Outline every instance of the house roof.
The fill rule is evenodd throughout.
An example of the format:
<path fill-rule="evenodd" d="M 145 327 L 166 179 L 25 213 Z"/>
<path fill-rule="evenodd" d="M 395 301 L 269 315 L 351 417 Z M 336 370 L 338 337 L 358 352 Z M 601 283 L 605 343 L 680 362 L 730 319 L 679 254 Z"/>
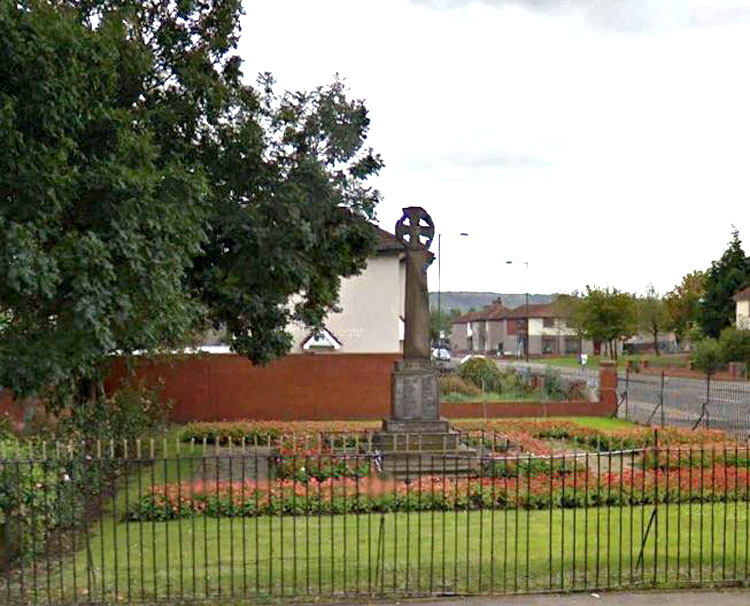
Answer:
<path fill-rule="evenodd" d="M 749 286 L 739 291 L 734 295 L 733 299 L 735 302 L 744 301 L 750 301 L 750 286 Z"/>
<path fill-rule="evenodd" d="M 498 303 L 486 307 L 480 311 L 470 312 L 459 317 L 451 323 L 458 324 L 484 320 L 488 321 L 510 319 L 541 318 L 564 318 L 567 314 L 554 302 L 543 304 L 537 304 L 523 305 L 517 307 L 513 309 L 508 309 Z M 750 287 L 748 291 L 750 294 Z"/>
<path fill-rule="evenodd" d="M 376 225 L 372 225 L 375 229 L 378 240 L 376 251 L 378 253 L 402 252 L 406 250 L 406 244 L 395 235 L 383 229 Z M 430 263 L 434 258 L 434 254 L 427 249 Z"/>
<path fill-rule="evenodd" d="M 452 324 L 461 324 L 479 320 L 483 314 L 485 310 L 476 311 L 468 312 L 460 316 L 452 321 Z"/>
<path fill-rule="evenodd" d="M 500 303 L 496 303 L 485 307 L 481 310 L 467 313 L 453 320 L 452 324 L 458 324 L 471 322 L 481 320 L 499 320 L 505 317 L 509 310 Z"/>
<path fill-rule="evenodd" d="M 511 310 L 504 316 L 507 318 L 553 318 L 564 317 L 565 315 L 553 301 L 552 303 L 527 305 L 522 305 Z"/>
<path fill-rule="evenodd" d="M 378 237 L 377 250 L 378 252 L 405 251 L 405 244 L 393 234 L 377 226 L 374 226 Z"/>

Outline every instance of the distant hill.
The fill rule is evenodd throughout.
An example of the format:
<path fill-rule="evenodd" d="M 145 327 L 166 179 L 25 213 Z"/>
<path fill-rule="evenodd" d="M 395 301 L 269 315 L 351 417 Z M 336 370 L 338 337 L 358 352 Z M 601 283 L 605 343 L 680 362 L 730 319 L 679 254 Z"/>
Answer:
<path fill-rule="evenodd" d="M 460 309 L 463 314 L 473 308 L 478 310 L 500 298 L 503 305 L 510 309 L 526 304 L 526 293 L 517 294 L 484 292 L 441 292 L 441 309 L 446 312 L 452 309 Z M 556 298 L 557 294 L 529 294 L 529 304 L 542 304 L 551 302 Z M 438 293 L 432 291 L 429 295 L 431 308 L 437 308 Z"/>

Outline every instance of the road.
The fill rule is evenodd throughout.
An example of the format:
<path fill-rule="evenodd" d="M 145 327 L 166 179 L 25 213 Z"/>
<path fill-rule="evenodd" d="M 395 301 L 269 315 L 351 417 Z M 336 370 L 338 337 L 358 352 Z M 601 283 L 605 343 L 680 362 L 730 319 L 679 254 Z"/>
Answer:
<path fill-rule="evenodd" d="M 742 438 L 750 438 L 750 383 L 712 380 L 709 387 L 705 380 L 675 377 L 664 377 L 663 414 L 659 405 L 662 397 L 661 376 L 631 373 L 627 377 L 625 371 L 618 373 L 618 399 L 622 401 L 618 416 L 642 423 L 661 424 L 693 427 L 697 422 L 699 426 L 727 430 Z M 514 362 L 498 361 L 499 366 L 528 367 L 535 372 L 544 372 L 551 369 L 572 380 L 587 380 L 590 386 L 597 383 L 598 373 L 597 369 L 561 367 L 532 362 L 527 364 Z M 627 391 L 627 398 L 622 398 Z"/>

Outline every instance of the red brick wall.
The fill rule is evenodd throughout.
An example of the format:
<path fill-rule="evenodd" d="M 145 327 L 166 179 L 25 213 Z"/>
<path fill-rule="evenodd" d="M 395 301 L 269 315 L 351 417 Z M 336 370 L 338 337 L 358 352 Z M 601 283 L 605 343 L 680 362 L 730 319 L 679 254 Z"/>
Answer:
<path fill-rule="evenodd" d="M 174 401 L 171 418 L 179 422 L 195 420 L 232 420 L 243 419 L 314 420 L 379 419 L 389 417 L 391 405 L 391 371 L 400 354 L 291 355 L 263 367 L 253 366 L 246 358 L 231 354 L 204 354 L 152 360 L 143 359 L 137 368 L 137 376 L 147 383 L 161 382 L 164 386 L 164 395 Z M 588 415 L 605 416 L 614 413 L 617 401 L 616 390 L 617 376 L 613 365 L 603 366 L 600 372 L 600 402 L 563 402 L 533 403 L 525 402 L 487 403 L 487 417 Z M 485 405 L 480 402 L 470 403 L 442 403 L 441 412 L 446 418 L 484 417 Z M 21 418 L 20 406 L 13 402 L 9 392 L 0 393 L 0 412 L 12 412 L 17 419 Z M 113 389 L 126 375 L 124 360 L 116 360 L 107 388 Z"/>
<path fill-rule="evenodd" d="M 245 357 L 231 354 L 209 354 L 142 362 L 137 369 L 137 376 L 149 382 L 163 381 L 165 396 L 175 401 L 171 416 L 174 421 L 257 419 L 303 420 L 348 419 L 379 419 L 389 416 L 391 403 L 391 371 L 400 354 L 291 355 L 262 367 L 253 366 Z M 113 387 L 125 374 L 124 364 L 118 360 L 108 386 Z"/>
<path fill-rule="evenodd" d="M 12 393 L 8 390 L 3 389 L 0 393 L 0 415 L 5 415 L 7 414 L 13 416 L 16 421 L 20 420 L 22 416 L 21 405 L 17 405 L 13 398 Z"/>

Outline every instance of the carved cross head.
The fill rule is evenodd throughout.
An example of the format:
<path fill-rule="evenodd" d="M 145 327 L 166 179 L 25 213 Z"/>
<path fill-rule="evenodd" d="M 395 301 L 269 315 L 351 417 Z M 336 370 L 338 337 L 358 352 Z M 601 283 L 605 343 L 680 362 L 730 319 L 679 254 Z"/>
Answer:
<path fill-rule="evenodd" d="M 435 228 L 431 217 L 422 207 L 408 207 L 403 209 L 403 215 L 396 224 L 395 229 L 395 235 L 401 240 L 406 243 L 409 248 L 416 249 L 422 247 L 429 249 L 435 234 Z"/>

